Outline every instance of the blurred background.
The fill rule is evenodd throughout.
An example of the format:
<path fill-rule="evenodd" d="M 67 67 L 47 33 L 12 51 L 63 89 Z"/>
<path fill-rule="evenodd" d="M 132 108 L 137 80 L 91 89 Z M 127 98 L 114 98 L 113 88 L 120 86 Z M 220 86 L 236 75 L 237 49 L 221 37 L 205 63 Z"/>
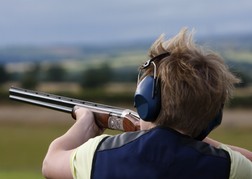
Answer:
<path fill-rule="evenodd" d="M 133 109 L 133 96 L 136 84 L 137 70 L 139 64 L 146 61 L 149 47 L 160 34 L 165 33 L 168 38 L 178 33 L 181 28 L 187 27 L 191 30 L 194 29 L 196 42 L 214 50 L 224 57 L 225 61 L 233 72 L 242 79 L 242 83 L 238 85 L 233 98 L 225 109 L 224 114 L 223 125 L 211 133 L 212 137 L 223 142 L 244 147 L 251 150 L 252 122 L 252 2 L 248 0 L 237 0 L 222 1 L 216 0 L 206 1 L 196 0 L 192 1 L 180 0 L 175 1 L 167 0 L 138 0 L 118 1 L 114 0 L 100 1 L 96 0 L 90 1 L 77 0 L 73 1 L 63 0 L 45 0 L 41 1 L 35 0 L 14 0 L 4 1 L 0 0 L 0 178 L 12 179 L 17 178 L 43 178 L 41 174 L 41 166 L 43 158 L 51 141 L 65 132 L 74 122 L 68 114 L 9 100 L 8 95 L 8 89 L 13 86 L 53 93 L 75 98 Z M 107 131 L 114 134 L 116 131 Z"/>

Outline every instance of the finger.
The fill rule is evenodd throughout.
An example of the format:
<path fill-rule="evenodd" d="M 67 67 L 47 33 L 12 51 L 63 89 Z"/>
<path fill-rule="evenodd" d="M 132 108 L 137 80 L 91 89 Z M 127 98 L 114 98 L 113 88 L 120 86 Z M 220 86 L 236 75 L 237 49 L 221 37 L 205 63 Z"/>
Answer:
<path fill-rule="evenodd" d="M 77 118 L 76 114 L 76 110 L 77 110 L 81 107 L 77 106 L 74 106 L 72 109 L 72 110 L 71 114 L 72 118 L 76 120 L 76 116 Z"/>

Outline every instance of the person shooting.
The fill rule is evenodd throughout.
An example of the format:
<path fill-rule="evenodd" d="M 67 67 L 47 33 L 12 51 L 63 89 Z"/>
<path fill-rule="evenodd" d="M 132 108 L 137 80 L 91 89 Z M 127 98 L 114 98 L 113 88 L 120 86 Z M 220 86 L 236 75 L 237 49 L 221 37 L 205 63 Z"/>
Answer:
<path fill-rule="evenodd" d="M 231 98 L 234 85 L 240 81 L 229 71 L 222 58 L 212 51 L 203 49 L 194 43 L 192 33 L 183 28 L 178 34 L 169 40 L 165 40 L 162 34 L 151 47 L 149 51 L 150 60 L 140 66 L 138 80 L 134 100 L 135 107 L 140 117 L 140 131 L 126 132 L 113 136 L 103 133 L 104 129 L 95 122 L 100 120 L 91 110 L 82 107 L 76 106 L 73 112 L 76 117 L 76 121 L 66 133 L 53 141 L 50 146 L 43 162 L 42 173 L 47 178 L 130 178 L 192 178 L 196 179 L 209 178 L 220 179 L 237 178 L 252 178 L 252 152 L 239 147 L 223 144 L 207 137 L 209 133 L 221 123 L 224 105 Z"/>

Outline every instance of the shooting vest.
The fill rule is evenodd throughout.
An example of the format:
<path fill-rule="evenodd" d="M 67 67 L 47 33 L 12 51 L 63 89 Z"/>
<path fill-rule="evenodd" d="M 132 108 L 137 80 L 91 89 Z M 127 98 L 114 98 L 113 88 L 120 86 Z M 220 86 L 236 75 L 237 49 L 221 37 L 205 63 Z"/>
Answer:
<path fill-rule="evenodd" d="M 98 179 L 116 179 L 120 178 L 139 179 L 159 179 L 163 178 L 174 179 L 229 179 L 230 166 L 231 164 L 229 154 L 223 150 L 214 148 L 203 142 L 195 140 L 170 129 L 157 127 L 148 131 L 130 132 L 115 136 L 106 138 L 102 141 L 98 147 L 94 157 L 93 162 L 91 178 Z"/>

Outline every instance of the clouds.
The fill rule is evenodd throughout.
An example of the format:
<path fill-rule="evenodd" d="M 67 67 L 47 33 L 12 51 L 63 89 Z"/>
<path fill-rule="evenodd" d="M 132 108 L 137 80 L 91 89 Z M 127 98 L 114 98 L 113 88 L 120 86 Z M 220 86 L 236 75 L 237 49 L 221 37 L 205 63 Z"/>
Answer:
<path fill-rule="evenodd" d="M 149 38 L 154 38 L 163 32 L 169 35 L 175 33 L 182 27 L 186 26 L 195 28 L 199 34 L 230 33 L 243 33 L 252 31 L 252 3 L 248 0 L 242 0 L 238 1 L 234 0 L 226 1 L 213 0 L 209 1 L 193 0 L 195 1 L 180 0 L 176 1 L 168 0 L 140 0 L 136 1 L 132 0 L 125 1 L 111 0 L 104 1 L 98 0 L 87 1 L 81 0 L 70 1 L 68 0 L 45 0 L 41 1 L 37 0 L 11 0 L 7 1 L 0 1 L 0 45 L 21 44 L 38 44 L 61 43 L 100 43 Z"/>

